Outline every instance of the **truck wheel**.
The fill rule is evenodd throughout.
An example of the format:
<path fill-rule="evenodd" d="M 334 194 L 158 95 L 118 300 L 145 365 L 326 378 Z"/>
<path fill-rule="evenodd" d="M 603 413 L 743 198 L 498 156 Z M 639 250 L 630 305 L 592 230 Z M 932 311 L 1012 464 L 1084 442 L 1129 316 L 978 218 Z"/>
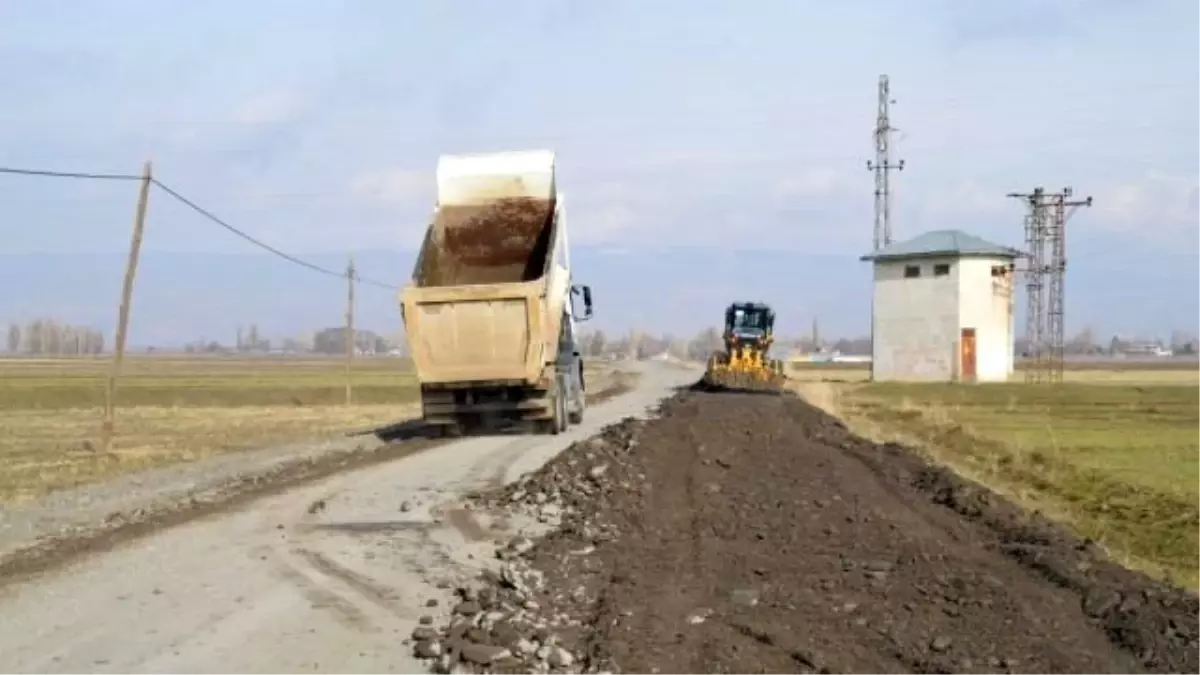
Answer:
<path fill-rule="evenodd" d="M 563 410 L 564 406 L 564 399 L 560 394 L 556 394 L 550 398 L 550 405 L 552 414 L 551 418 L 542 422 L 544 426 L 544 432 L 550 435 L 558 435 L 565 429 L 565 422 Z"/>
<path fill-rule="evenodd" d="M 569 415 L 570 403 L 570 399 L 569 395 L 570 391 L 566 378 L 561 376 L 558 380 L 558 393 L 556 401 L 556 412 L 555 419 L 558 432 L 566 431 L 569 427 L 570 423 Z"/>
<path fill-rule="evenodd" d="M 547 407 L 552 416 L 548 419 L 538 420 L 535 424 L 540 434 L 557 435 L 562 431 L 562 394 L 560 386 L 559 388 L 560 381 L 556 379 L 554 383 L 554 387 L 551 391 L 547 393 Z"/>
<path fill-rule="evenodd" d="M 554 435 L 558 434 L 558 427 L 556 421 L 552 419 L 548 420 L 537 420 L 535 423 L 536 433 L 546 435 Z"/>
<path fill-rule="evenodd" d="M 579 385 L 576 391 L 574 410 L 570 412 L 568 418 L 570 423 L 577 425 L 583 422 L 586 405 L 586 393 L 583 386 L 582 366 L 580 366 L 579 375 Z"/>
<path fill-rule="evenodd" d="M 437 425 L 435 433 L 437 437 L 449 439 L 463 437 L 463 426 L 459 423 L 450 423 L 452 424 Z"/>

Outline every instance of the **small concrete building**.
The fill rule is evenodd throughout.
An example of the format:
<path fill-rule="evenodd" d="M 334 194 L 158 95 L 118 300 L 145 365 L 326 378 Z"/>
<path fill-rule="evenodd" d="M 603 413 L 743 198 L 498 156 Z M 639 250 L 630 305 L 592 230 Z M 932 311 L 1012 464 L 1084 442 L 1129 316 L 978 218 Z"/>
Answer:
<path fill-rule="evenodd" d="M 904 242 L 895 242 L 861 259 L 874 263 L 872 314 L 872 379 L 876 381 L 1006 381 L 1014 371 L 1013 286 L 1014 260 L 1021 252 L 956 230 L 931 231 Z"/>

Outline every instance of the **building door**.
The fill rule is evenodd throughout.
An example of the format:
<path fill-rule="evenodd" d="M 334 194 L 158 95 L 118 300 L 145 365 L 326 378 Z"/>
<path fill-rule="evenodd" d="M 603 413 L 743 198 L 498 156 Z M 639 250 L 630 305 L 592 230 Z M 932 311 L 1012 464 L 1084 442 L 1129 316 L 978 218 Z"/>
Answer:
<path fill-rule="evenodd" d="M 961 379 L 965 381 L 971 382 L 976 380 L 976 333 L 974 328 L 962 328 L 960 341 Z"/>

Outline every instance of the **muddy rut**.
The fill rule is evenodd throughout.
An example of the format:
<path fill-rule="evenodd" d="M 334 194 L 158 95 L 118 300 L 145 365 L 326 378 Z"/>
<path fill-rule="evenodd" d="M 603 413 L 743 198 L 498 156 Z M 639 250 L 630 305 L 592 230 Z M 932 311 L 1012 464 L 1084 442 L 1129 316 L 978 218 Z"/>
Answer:
<path fill-rule="evenodd" d="M 500 658 L 484 668 L 639 672 L 1198 672 L 1197 597 L 1109 563 L 1098 549 L 972 483 L 930 465 L 902 446 L 873 444 L 851 435 L 841 423 L 797 398 L 688 391 L 665 402 L 660 419 L 648 422 L 627 421 L 569 449 L 537 473 L 515 485 L 477 497 L 480 508 L 521 508 L 565 514 L 556 530 L 508 557 L 545 581 L 512 602 L 538 608 L 505 621 L 504 637 L 474 629 L 473 642 L 495 642 Z M 440 667 L 450 666 L 470 641 L 459 630 L 459 643 L 447 639 Z M 503 609 L 506 588 L 492 577 L 497 606 Z"/>

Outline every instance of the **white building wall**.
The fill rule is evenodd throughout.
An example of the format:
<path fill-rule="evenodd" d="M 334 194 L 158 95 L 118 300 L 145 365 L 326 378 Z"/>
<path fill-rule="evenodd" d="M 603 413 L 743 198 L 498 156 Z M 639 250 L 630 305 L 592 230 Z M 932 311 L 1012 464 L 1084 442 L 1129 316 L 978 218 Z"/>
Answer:
<path fill-rule="evenodd" d="M 954 378 L 957 366 L 958 322 L 959 307 L 958 266 L 954 258 L 923 258 L 905 261 L 882 261 L 874 264 L 872 376 L 875 381 L 946 381 Z M 905 267 L 912 265 L 920 266 L 920 278 L 905 278 Z M 950 264 L 950 273 L 945 276 L 934 276 L 934 265 Z"/>
<path fill-rule="evenodd" d="M 1012 275 L 993 277 L 992 268 L 998 266 L 1007 270 L 1012 260 L 1005 258 L 966 257 L 957 261 L 959 290 L 959 328 L 974 328 L 976 335 L 976 380 L 982 382 L 1006 381 L 1013 372 L 1014 349 Z"/>

